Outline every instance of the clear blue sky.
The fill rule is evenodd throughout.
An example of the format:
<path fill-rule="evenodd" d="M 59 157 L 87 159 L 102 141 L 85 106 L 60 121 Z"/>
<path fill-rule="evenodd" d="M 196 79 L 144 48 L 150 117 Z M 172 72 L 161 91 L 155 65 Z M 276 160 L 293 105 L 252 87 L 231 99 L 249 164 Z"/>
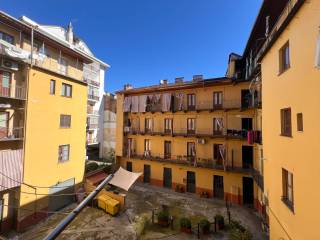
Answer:
<path fill-rule="evenodd" d="M 96 56 L 111 65 L 106 75 L 105 82 L 105 90 L 111 92 L 121 89 L 125 83 L 132 83 L 135 87 L 156 84 L 162 79 L 167 79 L 172 82 L 175 77 L 183 76 L 188 80 L 195 74 L 203 74 L 206 78 L 222 76 L 225 74 L 228 56 L 230 52 L 242 53 L 262 1 L 262 0 L 130 0 L 92 0 L 88 1 L 62 0 L 1 0 L 0 9 L 16 17 L 24 15 L 42 24 L 67 26 L 68 22 L 72 20 L 75 33 L 86 42 Z"/>

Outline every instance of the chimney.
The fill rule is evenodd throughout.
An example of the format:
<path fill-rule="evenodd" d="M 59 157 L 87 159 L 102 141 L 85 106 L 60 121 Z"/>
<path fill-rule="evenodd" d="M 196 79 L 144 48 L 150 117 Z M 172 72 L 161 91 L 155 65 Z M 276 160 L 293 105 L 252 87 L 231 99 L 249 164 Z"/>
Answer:
<path fill-rule="evenodd" d="M 133 86 L 130 84 L 125 84 L 124 87 L 125 92 L 127 90 L 133 89 Z"/>
<path fill-rule="evenodd" d="M 176 78 L 175 79 L 175 83 L 178 84 L 183 83 L 184 79 L 184 77 L 178 77 Z"/>
<path fill-rule="evenodd" d="M 193 75 L 193 81 L 195 82 L 203 80 L 203 75 Z"/>
<path fill-rule="evenodd" d="M 168 80 L 166 79 L 162 79 L 164 80 L 160 80 L 160 85 L 167 85 L 168 84 Z"/>
<path fill-rule="evenodd" d="M 73 29 L 71 21 L 70 21 L 68 26 L 66 35 L 67 41 L 71 44 L 73 44 Z"/>

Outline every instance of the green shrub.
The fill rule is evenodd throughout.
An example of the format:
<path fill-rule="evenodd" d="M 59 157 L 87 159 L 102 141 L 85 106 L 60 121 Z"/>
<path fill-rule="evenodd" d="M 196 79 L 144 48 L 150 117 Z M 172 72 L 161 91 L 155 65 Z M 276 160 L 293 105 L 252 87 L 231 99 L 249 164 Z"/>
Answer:
<path fill-rule="evenodd" d="M 183 228 L 189 228 L 187 229 L 191 228 L 191 220 L 188 218 L 184 218 L 186 217 L 180 219 L 180 227 Z"/>
<path fill-rule="evenodd" d="M 99 168 L 99 165 L 95 162 L 91 162 L 87 164 L 85 168 L 85 172 L 88 173 L 94 171 Z"/>
<path fill-rule="evenodd" d="M 168 222 L 169 220 L 169 215 L 168 211 L 160 211 L 157 216 L 158 220 L 158 222 Z"/>
<path fill-rule="evenodd" d="M 229 240 L 252 240 L 252 234 L 247 230 L 243 231 L 239 230 L 241 229 L 235 228 L 231 230 L 231 232 L 229 236 Z"/>
<path fill-rule="evenodd" d="M 216 214 L 215 216 L 215 220 L 216 220 L 218 224 L 224 224 L 224 216 L 223 216 L 220 214 Z"/>
<path fill-rule="evenodd" d="M 241 231 L 242 232 L 244 232 L 246 230 L 244 226 L 242 226 L 240 222 L 235 220 L 231 220 L 230 224 L 230 228 L 233 229 L 237 229 Z"/>
<path fill-rule="evenodd" d="M 203 232 L 209 232 L 210 230 L 210 222 L 206 219 L 202 219 L 199 223 L 200 228 L 202 231 Z"/>

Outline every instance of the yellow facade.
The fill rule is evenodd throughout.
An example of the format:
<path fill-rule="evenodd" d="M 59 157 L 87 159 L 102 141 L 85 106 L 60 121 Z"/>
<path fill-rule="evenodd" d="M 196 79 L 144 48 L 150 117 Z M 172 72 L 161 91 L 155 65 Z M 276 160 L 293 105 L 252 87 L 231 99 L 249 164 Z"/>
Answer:
<path fill-rule="evenodd" d="M 261 61 L 263 92 L 263 131 L 265 166 L 265 193 L 269 200 L 270 236 L 271 240 L 286 239 L 320 239 L 320 233 L 317 229 L 317 221 L 320 210 L 319 202 L 320 194 L 316 187 L 319 180 L 319 163 L 317 153 L 319 144 L 318 135 L 320 128 L 317 122 L 320 115 L 319 108 L 320 96 L 318 92 L 320 88 L 319 79 L 320 75 L 319 68 L 315 66 L 317 47 L 317 42 L 319 38 L 319 28 L 320 16 L 318 12 L 320 5 L 319 0 L 311 0 L 304 3 Z M 283 179 L 281 169 L 285 169 L 293 174 L 293 208 L 289 208 L 282 200 L 283 192 L 282 185 Z M 291 108 L 292 132 L 292 137 L 280 136 L 281 130 L 280 109 Z M 290 68 L 279 75 L 279 50 L 289 40 Z M 303 113 L 303 131 L 297 131 L 297 113 Z"/>

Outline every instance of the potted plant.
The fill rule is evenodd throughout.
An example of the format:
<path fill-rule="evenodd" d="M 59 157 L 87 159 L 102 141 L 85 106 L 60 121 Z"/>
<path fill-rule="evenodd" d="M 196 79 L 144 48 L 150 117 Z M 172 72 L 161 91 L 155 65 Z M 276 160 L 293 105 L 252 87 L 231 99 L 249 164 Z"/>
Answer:
<path fill-rule="evenodd" d="M 200 195 L 200 197 L 205 198 L 209 198 L 209 193 L 205 191 L 202 191 Z"/>
<path fill-rule="evenodd" d="M 207 219 L 203 219 L 199 222 L 199 226 L 200 228 L 202 233 L 205 234 L 209 234 L 210 232 L 210 223 Z"/>
<path fill-rule="evenodd" d="M 157 216 L 158 220 L 158 224 L 161 226 L 166 227 L 169 225 L 169 215 L 168 211 L 163 210 L 159 212 Z"/>
<path fill-rule="evenodd" d="M 182 232 L 189 233 L 193 232 L 191 230 L 191 223 L 190 219 L 183 217 L 185 218 L 181 218 L 180 221 L 180 231 Z"/>
<path fill-rule="evenodd" d="M 224 217 L 220 214 L 216 214 L 215 218 L 216 224 L 219 230 L 225 229 L 224 228 Z"/>

